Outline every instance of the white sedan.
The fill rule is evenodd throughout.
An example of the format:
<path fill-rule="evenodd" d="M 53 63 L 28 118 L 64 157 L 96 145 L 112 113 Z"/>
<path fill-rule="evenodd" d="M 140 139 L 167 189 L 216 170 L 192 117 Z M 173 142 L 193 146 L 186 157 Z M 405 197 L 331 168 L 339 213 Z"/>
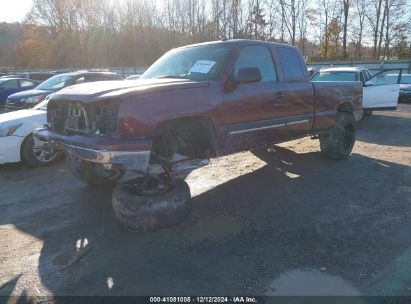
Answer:
<path fill-rule="evenodd" d="M 34 129 L 42 126 L 46 121 L 46 110 L 48 99 L 45 100 L 32 109 L 27 109 L 0 114 L 0 164 L 11 163 L 23 161 L 33 166 L 42 166 L 50 164 L 56 161 L 60 158 L 60 154 L 56 154 L 53 150 L 47 150 L 35 148 L 32 133 Z"/>

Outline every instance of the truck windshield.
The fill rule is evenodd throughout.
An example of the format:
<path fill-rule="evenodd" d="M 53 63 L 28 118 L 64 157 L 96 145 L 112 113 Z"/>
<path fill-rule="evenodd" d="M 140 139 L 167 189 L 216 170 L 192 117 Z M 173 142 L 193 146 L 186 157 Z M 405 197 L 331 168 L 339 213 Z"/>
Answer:
<path fill-rule="evenodd" d="M 313 81 L 356 81 L 356 72 L 342 71 L 332 71 L 334 72 L 328 71 L 321 71 L 317 73 L 310 79 Z"/>
<path fill-rule="evenodd" d="M 221 70 L 232 49 L 225 46 L 197 46 L 168 52 L 158 60 L 142 75 L 140 79 L 167 78 L 185 78 L 193 80 L 212 80 L 216 78 Z"/>

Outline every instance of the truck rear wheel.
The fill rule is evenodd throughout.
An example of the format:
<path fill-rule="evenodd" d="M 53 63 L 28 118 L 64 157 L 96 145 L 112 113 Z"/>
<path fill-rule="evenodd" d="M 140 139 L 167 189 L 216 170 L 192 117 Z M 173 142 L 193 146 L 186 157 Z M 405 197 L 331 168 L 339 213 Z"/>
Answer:
<path fill-rule="evenodd" d="M 125 173 L 125 171 L 118 169 L 114 169 L 110 170 L 106 169 L 101 165 L 81 160 L 68 154 L 66 158 L 68 166 L 70 170 L 73 175 L 87 183 L 88 185 L 98 187 L 109 186 L 117 184 Z"/>
<path fill-rule="evenodd" d="M 355 142 L 356 136 L 356 127 L 354 117 L 352 113 L 340 112 L 338 114 L 337 121 L 334 127 L 332 127 L 328 134 L 320 135 L 320 147 L 321 151 L 326 157 L 339 160 L 347 158 L 351 152 L 353 148 Z"/>
<path fill-rule="evenodd" d="M 176 180 L 173 186 L 169 188 L 161 190 L 157 192 L 147 193 L 136 192 L 134 185 L 130 181 L 119 183 L 113 193 L 112 202 L 115 216 L 119 222 L 124 228 L 136 230 L 155 230 L 167 228 L 177 225 L 184 220 L 189 213 L 191 196 L 188 184 L 183 180 Z"/>

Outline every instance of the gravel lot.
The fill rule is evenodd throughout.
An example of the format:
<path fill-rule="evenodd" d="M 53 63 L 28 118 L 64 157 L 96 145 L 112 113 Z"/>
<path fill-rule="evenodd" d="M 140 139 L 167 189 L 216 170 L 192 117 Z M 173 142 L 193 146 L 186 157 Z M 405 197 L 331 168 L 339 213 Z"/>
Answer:
<path fill-rule="evenodd" d="M 20 164 L 0 166 L 0 295 L 13 295 L 27 298 L 38 295 L 287 295 L 337 295 L 411 295 L 411 105 L 401 105 L 398 112 L 381 112 L 360 121 L 358 139 L 351 157 L 345 161 L 325 160 L 320 154 L 318 141 L 305 138 L 258 151 L 241 153 L 213 160 L 211 165 L 192 172 L 188 178 L 192 193 L 192 210 L 188 219 L 178 228 L 155 232 L 131 232 L 122 230 L 114 219 L 111 206 L 111 191 L 90 189 L 70 175 L 63 163 L 49 167 L 32 169 Z"/>

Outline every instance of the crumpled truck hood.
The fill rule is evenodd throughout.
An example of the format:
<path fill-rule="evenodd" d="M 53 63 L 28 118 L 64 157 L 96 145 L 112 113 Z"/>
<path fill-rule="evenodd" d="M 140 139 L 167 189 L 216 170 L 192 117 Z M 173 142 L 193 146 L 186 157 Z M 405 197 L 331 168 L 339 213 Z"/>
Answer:
<path fill-rule="evenodd" d="M 92 103 L 100 100 L 115 99 L 124 99 L 129 97 L 143 95 L 161 93 L 173 90 L 179 90 L 190 89 L 200 87 L 206 87 L 210 84 L 206 81 L 194 81 L 186 79 L 138 79 L 140 80 L 129 81 L 104 81 L 81 84 L 68 87 L 52 95 L 51 100 L 69 100 L 78 101 L 84 103 Z"/>

